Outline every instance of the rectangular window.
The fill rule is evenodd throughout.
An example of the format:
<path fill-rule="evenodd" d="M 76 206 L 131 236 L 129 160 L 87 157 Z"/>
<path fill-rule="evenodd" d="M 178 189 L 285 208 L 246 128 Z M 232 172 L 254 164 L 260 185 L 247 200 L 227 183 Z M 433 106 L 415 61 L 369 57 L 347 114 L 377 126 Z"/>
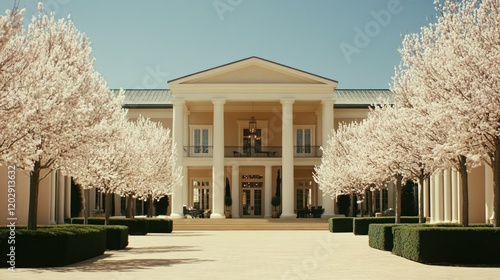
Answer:
<path fill-rule="evenodd" d="M 309 126 L 305 126 L 297 128 L 296 127 L 295 144 L 295 153 L 298 154 L 306 155 L 308 154 L 312 154 L 313 150 L 314 141 L 313 137 L 314 133 L 313 127 Z"/>
<path fill-rule="evenodd" d="M 304 136 L 303 129 L 297 129 L 296 132 L 296 152 L 299 153 L 303 153 L 303 138 Z"/>
<path fill-rule="evenodd" d="M 192 132 L 194 132 L 194 153 L 199 153 L 201 152 L 200 141 L 201 143 L 200 129 L 196 129 Z"/>
<path fill-rule="evenodd" d="M 202 127 L 198 126 L 191 129 L 192 135 L 192 141 L 191 145 L 192 147 L 190 153 L 191 156 L 210 156 L 211 150 L 211 128 L 207 127 Z"/>
<path fill-rule="evenodd" d="M 311 153 L 311 129 L 304 129 L 304 145 L 305 153 Z"/>
<path fill-rule="evenodd" d="M 208 129 L 202 129 L 202 152 L 204 153 L 208 153 L 208 148 L 209 136 Z"/>

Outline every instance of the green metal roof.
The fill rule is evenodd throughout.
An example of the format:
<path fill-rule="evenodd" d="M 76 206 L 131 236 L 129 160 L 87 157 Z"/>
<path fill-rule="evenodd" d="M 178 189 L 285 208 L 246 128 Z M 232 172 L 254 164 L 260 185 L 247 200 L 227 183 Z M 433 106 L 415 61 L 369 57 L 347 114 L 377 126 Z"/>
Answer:
<path fill-rule="evenodd" d="M 385 102 L 394 103 L 394 95 L 390 90 L 384 89 L 338 89 L 334 92 L 335 98 L 335 107 L 340 108 L 365 108 L 373 104 L 379 104 Z M 127 108 L 172 108 L 171 93 L 169 89 L 125 89 L 124 92 L 125 98 L 123 106 Z M 112 90 L 117 93 L 120 90 Z"/>
<path fill-rule="evenodd" d="M 335 105 L 333 106 L 340 108 L 344 107 L 357 108 L 365 108 L 371 105 L 375 104 L 379 104 L 387 102 L 394 105 L 394 94 L 390 90 L 386 89 L 337 89 L 335 92 Z"/>
<path fill-rule="evenodd" d="M 129 108 L 172 108 L 171 95 L 170 90 L 162 89 L 125 89 L 124 92 L 125 99 L 122 107 Z M 117 93 L 120 91 L 117 89 L 111 91 Z"/>

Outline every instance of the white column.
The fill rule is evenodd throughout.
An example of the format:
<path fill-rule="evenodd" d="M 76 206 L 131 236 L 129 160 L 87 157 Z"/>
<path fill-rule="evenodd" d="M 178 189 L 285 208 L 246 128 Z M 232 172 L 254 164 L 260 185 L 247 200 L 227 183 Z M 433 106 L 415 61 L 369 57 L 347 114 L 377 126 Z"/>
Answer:
<path fill-rule="evenodd" d="M 391 208 L 395 209 L 395 185 L 393 181 L 390 181 L 387 186 L 388 194 L 388 203 L 387 208 Z"/>
<path fill-rule="evenodd" d="M 281 99 L 282 109 L 282 179 L 282 211 L 281 218 L 295 218 L 296 216 L 294 212 L 294 164 L 293 141 L 293 107 L 294 99 Z"/>
<path fill-rule="evenodd" d="M 452 202 L 451 177 L 451 172 L 449 168 L 443 171 L 443 179 L 444 195 L 443 200 L 444 198 L 443 208 L 444 206 L 444 222 L 448 223 L 452 221 L 452 210 L 451 206 Z"/>
<path fill-rule="evenodd" d="M 459 205 L 459 198 L 458 194 L 459 190 L 459 183 L 457 175 L 457 171 L 453 169 L 451 169 L 451 176 L 452 196 L 452 201 L 451 205 L 452 211 L 452 222 L 454 223 L 458 223 L 459 221 Z"/>
<path fill-rule="evenodd" d="M 490 223 L 492 218 L 493 218 L 493 200 L 494 196 L 493 181 L 493 171 L 490 165 L 485 164 L 485 215 L 486 223 Z"/>
<path fill-rule="evenodd" d="M 265 168 L 265 173 L 264 177 L 265 181 L 264 187 L 265 191 L 264 198 L 264 217 L 269 218 L 272 216 L 272 208 L 271 201 L 273 194 L 272 189 L 273 191 L 272 184 L 272 166 L 270 165 L 266 165 Z"/>
<path fill-rule="evenodd" d="M 239 190 L 240 192 L 239 171 L 239 166 L 237 165 L 232 165 L 232 177 L 231 181 L 232 181 L 231 187 L 232 205 L 232 217 L 235 218 L 239 218 L 240 216 L 240 195 Z"/>
<path fill-rule="evenodd" d="M 66 191 L 65 192 L 65 218 L 71 218 L 71 178 L 70 176 L 66 176 L 65 178 L 66 182 L 65 187 Z"/>
<path fill-rule="evenodd" d="M 444 220 L 444 194 L 443 175 L 443 171 L 441 170 L 436 177 L 437 182 L 436 187 L 437 185 L 437 204 L 438 214 L 437 218 L 439 222 L 443 222 Z"/>
<path fill-rule="evenodd" d="M 329 137 L 333 129 L 333 117 L 334 119 L 333 110 L 334 100 L 323 100 L 322 103 L 322 145 L 324 147 L 327 145 Z M 328 195 L 323 195 L 322 198 L 322 206 L 325 210 L 321 217 L 330 217 L 335 215 L 336 198 L 332 198 Z"/>
<path fill-rule="evenodd" d="M 190 149 L 188 148 L 189 144 L 189 115 L 190 113 L 186 110 L 185 109 L 184 116 L 184 120 L 183 125 L 184 123 L 183 140 L 183 152 L 185 153 L 189 153 Z M 182 204 L 184 205 L 188 205 L 189 199 L 189 182 L 188 173 L 187 167 L 184 167 L 183 170 L 184 183 L 183 188 L 183 199 Z"/>
<path fill-rule="evenodd" d="M 424 180 L 423 191 L 423 195 L 424 213 L 424 217 L 429 217 L 429 202 L 430 204 L 429 197 L 429 183 L 427 179 Z"/>
<path fill-rule="evenodd" d="M 50 188 L 50 195 L 49 202 L 50 206 L 49 217 L 49 224 L 56 224 L 56 196 L 57 196 L 56 192 L 58 184 L 59 172 L 57 171 L 53 171 L 51 175 L 51 183 L 49 184 Z"/>
<path fill-rule="evenodd" d="M 458 200 L 457 206 L 458 223 L 462 222 L 462 183 L 462 179 L 459 172 L 457 170 L 456 174 L 457 182 L 457 202 Z"/>
<path fill-rule="evenodd" d="M 190 181 L 188 177 L 189 177 L 188 168 L 187 166 L 184 166 L 182 170 L 183 174 L 183 205 L 189 206 L 189 185 Z"/>
<path fill-rule="evenodd" d="M 65 176 L 62 175 L 61 172 L 58 172 L 57 193 L 57 209 L 56 207 L 57 213 L 57 218 L 56 220 L 58 224 L 64 224 L 65 198 Z"/>
<path fill-rule="evenodd" d="M 435 211 L 432 212 L 436 212 L 434 216 L 435 218 L 435 222 L 443 222 L 444 220 L 444 214 L 443 199 L 444 195 L 443 180 L 443 172 L 441 171 L 437 171 L 434 176 L 435 184 L 434 188 L 435 190 L 434 191 L 436 198 L 434 201 Z"/>
<path fill-rule="evenodd" d="M 184 122 L 183 120 L 184 116 L 184 112 L 185 100 L 173 100 L 173 122 L 172 133 L 173 139 L 176 144 L 177 158 L 177 166 L 183 166 L 183 160 L 184 154 L 183 149 L 184 139 Z M 170 217 L 175 219 L 176 218 L 183 218 L 183 192 L 184 181 L 188 179 L 184 177 L 182 181 L 176 182 L 173 188 L 173 191 L 171 203 L 171 212 Z"/>
<path fill-rule="evenodd" d="M 383 192 L 384 186 L 382 185 L 379 189 L 379 203 L 380 207 L 379 209 L 379 213 L 383 213 L 384 209 L 385 210 L 383 206 Z"/>
<path fill-rule="evenodd" d="M 437 215 L 436 204 L 437 197 L 436 190 L 437 190 L 436 183 L 435 173 L 433 173 L 430 177 L 429 183 L 430 185 L 430 190 L 429 188 L 430 194 L 430 221 L 431 223 L 435 223 L 436 221 L 436 213 Z"/>
<path fill-rule="evenodd" d="M 225 185 L 224 170 L 224 109 L 225 99 L 215 99 L 212 100 L 214 112 L 213 115 L 213 167 L 212 178 L 213 182 L 212 187 L 213 188 L 212 195 L 212 213 L 210 218 L 225 218 L 224 211 L 224 189 Z"/>
<path fill-rule="evenodd" d="M 434 174 L 432 174 L 431 181 L 431 223 L 435 223 L 439 222 L 439 210 L 437 204 L 438 206 L 438 187 L 438 179 L 437 172 L 434 172 Z"/>
<path fill-rule="evenodd" d="M 318 109 L 315 111 L 316 119 L 316 133 L 315 137 L 316 141 L 316 145 L 321 146 L 322 146 L 322 134 L 323 136 L 322 129 L 322 109 Z M 323 205 L 323 192 L 320 188 L 318 183 L 317 197 L 316 204 L 317 205 Z"/>

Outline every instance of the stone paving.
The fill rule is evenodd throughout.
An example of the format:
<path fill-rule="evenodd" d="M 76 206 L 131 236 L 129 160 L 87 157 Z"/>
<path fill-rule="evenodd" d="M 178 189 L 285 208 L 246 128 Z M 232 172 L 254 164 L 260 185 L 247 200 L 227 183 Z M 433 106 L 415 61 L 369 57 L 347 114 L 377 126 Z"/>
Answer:
<path fill-rule="evenodd" d="M 177 231 L 170 234 L 149 234 L 145 236 L 130 236 L 129 245 L 125 251 L 106 251 L 103 256 L 61 268 L 31 269 L 18 269 L 13 273 L 4 269 L 0 270 L 0 279 L 34 279 L 38 280 L 81 279 L 226 279 L 390 279 L 500 279 L 500 268 L 431 266 L 410 261 L 385 252 L 370 248 L 367 236 L 355 236 L 351 233 L 339 233 L 333 234 L 327 231 L 277 231 L 268 230 L 264 231 Z"/>

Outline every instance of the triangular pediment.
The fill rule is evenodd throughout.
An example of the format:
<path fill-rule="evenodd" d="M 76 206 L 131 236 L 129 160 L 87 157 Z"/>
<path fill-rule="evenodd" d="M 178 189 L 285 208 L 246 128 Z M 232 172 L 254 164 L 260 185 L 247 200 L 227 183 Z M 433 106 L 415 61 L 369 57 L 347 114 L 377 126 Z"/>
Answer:
<path fill-rule="evenodd" d="M 210 69 L 180 78 L 175 80 L 169 81 L 169 85 L 177 85 L 218 84 L 286 84 L 317 85 L 336 84 L 336 81 L 319 76 L 267 60 L 256 57 L 252 57 L 247 59 L 242 60 Z"/>

